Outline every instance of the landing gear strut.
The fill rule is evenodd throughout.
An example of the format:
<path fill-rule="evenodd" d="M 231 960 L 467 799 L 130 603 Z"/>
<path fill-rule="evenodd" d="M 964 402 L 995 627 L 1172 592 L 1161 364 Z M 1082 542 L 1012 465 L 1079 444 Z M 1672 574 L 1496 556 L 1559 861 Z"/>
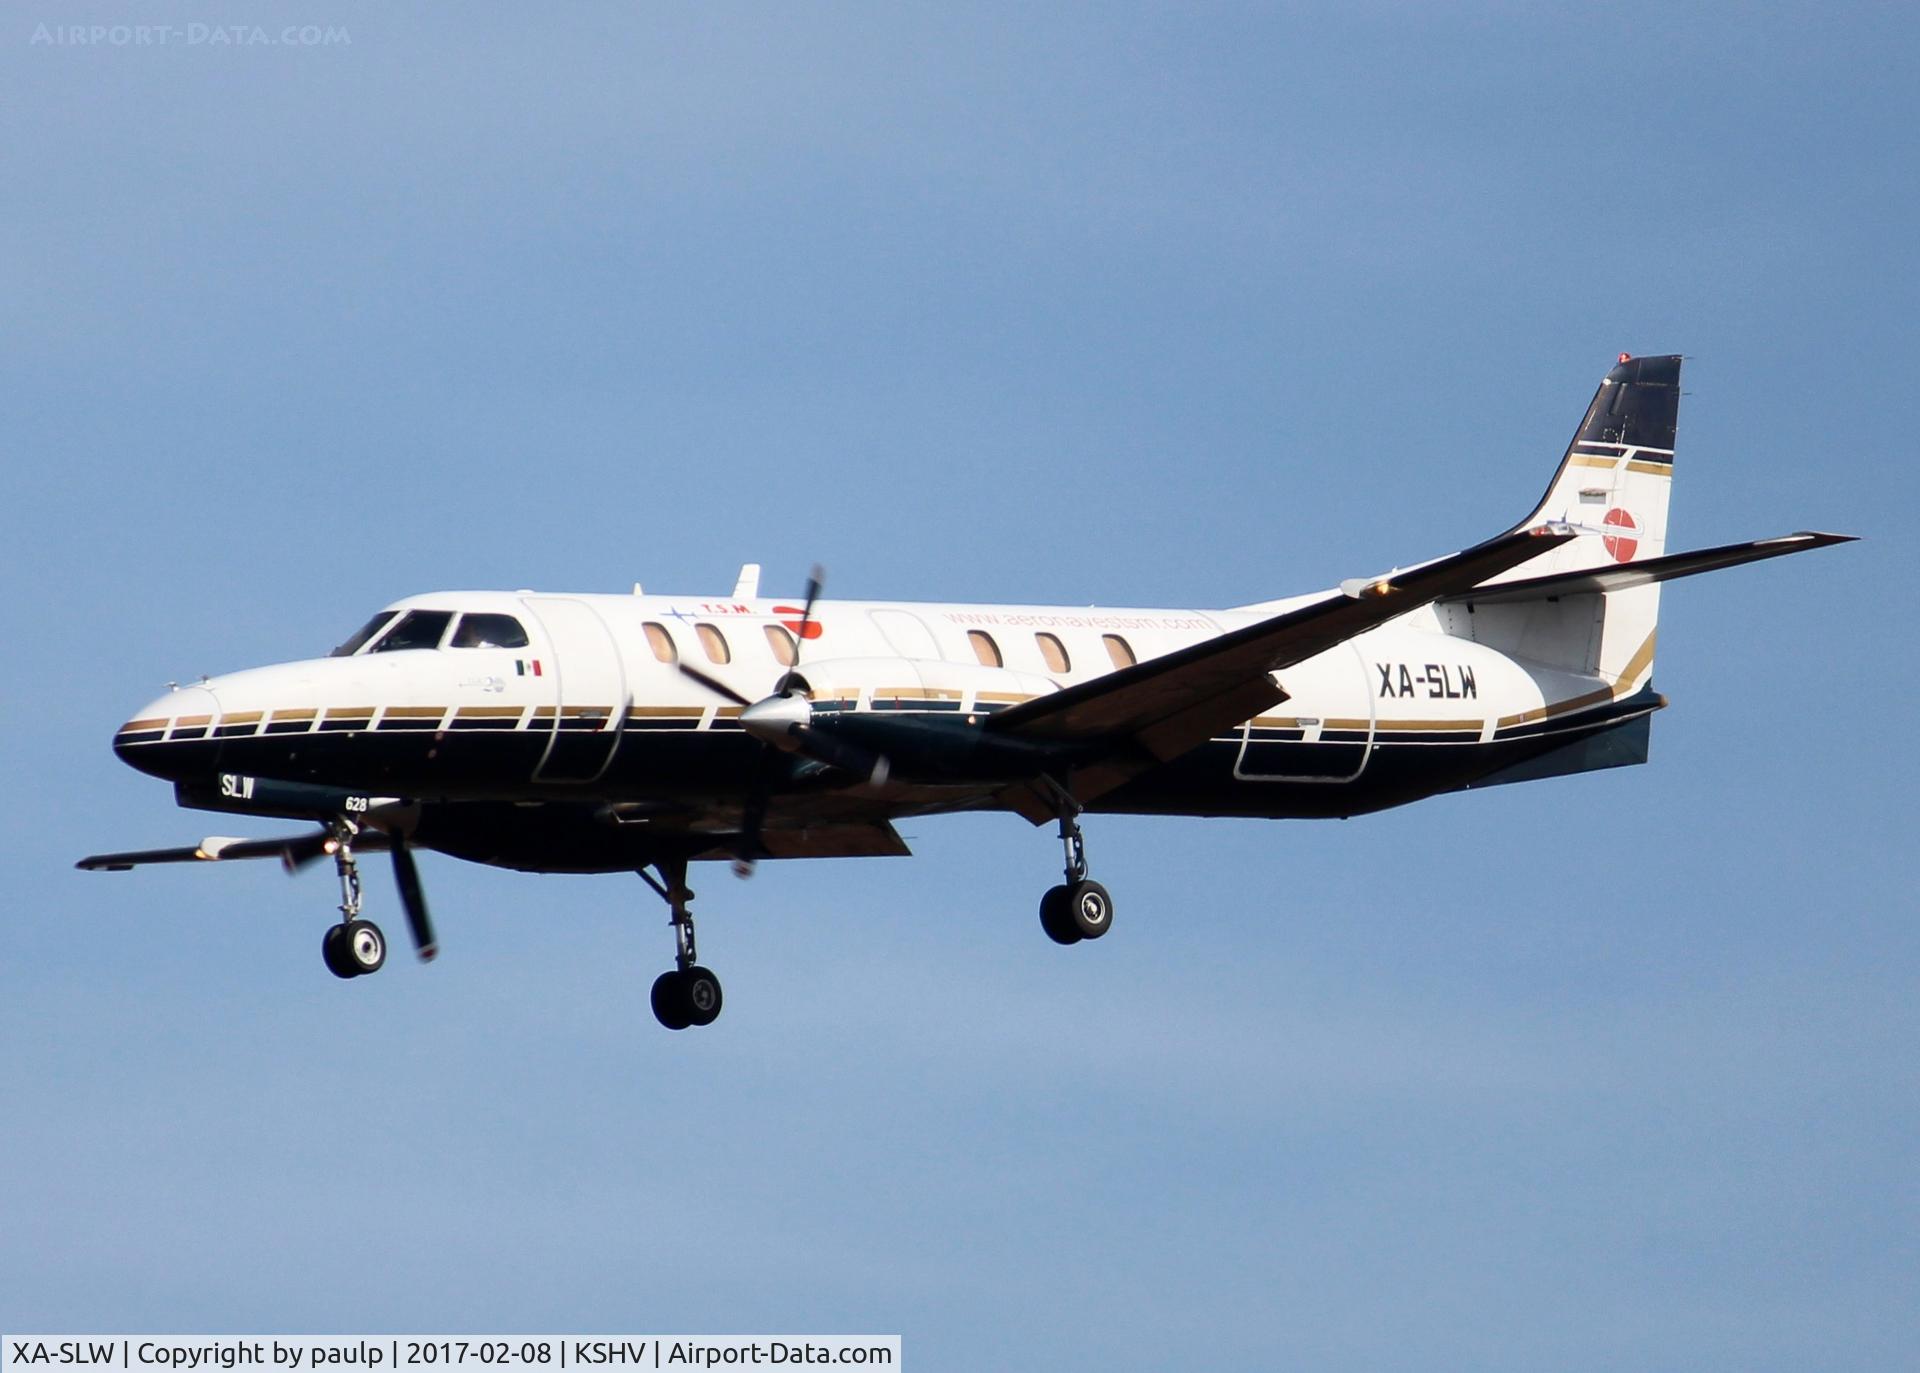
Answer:
<path fill-rule="evenodd" d="M 722 1008 L 722 991 L 716 975 L 698 964 L 693 918 L 688 908 L 695 894 L 686 885 L 686 858 L 662 859 L 654 865 L 661 875 L 658 879 L 643 869 L 639 874 L 668 904 L 676 945 L 676 967 L 657 978 L 651 990 L 651 1005 L 658 1021 L 670 1031 L 711 1024 Z"/>
<path fill-rule="evenodd" d="M 362 890 L 356 861 L 352 852 L 352 841 L 360 829 L 353 820 L 343 818 L 330 826 L 335 862 L 341 886 L 341 922 L 329 928 L 323 940 L 323 959 L 328 969 L 337 977 L 345 979 L 377 972 L 385 963 L 387 942 L 378 926 L 360 918 Z"/>
<path fill-rule="evenodd" d="M 1048 889 L 1040 904 L 1041 925 L 1050 938 L 1063 945 L 1101 937 L 1111 926 L 1113 902 L 1103 885 L 1089 878 L 1084 839 L 1077 817 L 1081 809 L 1064 787 L 1055 789 L 1060 809 L 1058 825 L 1065 855 L 1064 884 Z"/>

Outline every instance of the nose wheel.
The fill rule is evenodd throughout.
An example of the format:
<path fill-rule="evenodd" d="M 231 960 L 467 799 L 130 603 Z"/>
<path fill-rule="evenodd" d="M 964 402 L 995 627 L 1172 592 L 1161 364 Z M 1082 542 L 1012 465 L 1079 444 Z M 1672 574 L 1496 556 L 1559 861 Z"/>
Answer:
<path fill-rule="evenodd" d="M 1114 903 L 1105 886 L 1089 878 L 1084 839 L 1077 819 L 1078 807 L 1062 788 L 1057 797 L 1061 804 L 1060 835 L 1065 853 L 1065 882 L 1048 890 L 1040 902 L 1040 919 L 1043 930 L 1056 943 L 1068 945 L 1103 936 L 1111 927 Z"/>
<path fill-rule="evenodd" d="M 720 982 L 712 971 L 698 964 L 693 920 L 689 907 L 694 894 L 686 884 L 686 859 L 664 859 L 654 865 L 660 874 L 658 879 L 643 869 L 639 874 L 668 904 L 676 945 L 676 967 L 660 975 L 653 984 L 650 998 L 653 1011 L 659 1022 L 670 1031 L 709 1025 L 718 1017 L 724 1000 Z"/>
<path fill-rule="evenodd" d="M 353 918 L 330 927 L 323 938 L 323 959 L 329 971 L 339 978 L 346 979 L 376 972 L 385 964 L 387 947 L 383 932 L 372 922 Z"/>

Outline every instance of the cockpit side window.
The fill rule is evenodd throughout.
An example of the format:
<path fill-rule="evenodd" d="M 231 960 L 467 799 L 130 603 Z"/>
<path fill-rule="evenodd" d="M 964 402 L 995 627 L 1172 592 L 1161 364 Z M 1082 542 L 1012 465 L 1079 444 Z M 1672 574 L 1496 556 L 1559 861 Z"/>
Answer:
<path fill-rule="evenodd" d="M 401 613 L 393 610 L 386 610 L 378 613 L 351 637 L 332 650 L 329 656 L 338 657 L 351 656 L 356 653 L 393 621 Z"/>
<path fill-rule="evenodd" d="M 379 641 L 371 651 L 376 653 L 412 649 L 432 649 L 438 646 L 453 616 L 452 612 L 431 610 L 415 610 L 407 612 L 400 622 Z"/>
<path fill-rule="evenodd" d="M 528 646 L 529 640 L 520 622 L 510 615 L 490 613 L 469 613 L 462 616 L 449 644 L 452 648 L 519 648 Z"/>

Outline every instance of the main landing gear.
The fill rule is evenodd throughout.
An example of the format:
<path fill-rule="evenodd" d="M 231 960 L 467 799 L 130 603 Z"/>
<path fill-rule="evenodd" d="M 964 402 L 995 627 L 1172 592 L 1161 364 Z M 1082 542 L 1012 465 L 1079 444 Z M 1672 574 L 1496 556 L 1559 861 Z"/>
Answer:
<path fill-rule="evenodd" d="M 1103 885 L 1089 878 L 1084 839 L 1078 821 L 1079 808 L 1063 790 L 1057 795 L 1061 805 L 1060 836 L 1065 854 L 1065 883 L 1049 889 L 1040 901 L 1040 923 L 1049 937 L 1059 944 L 1068 945 L 1103 936 L 1111 926 L 1113 902 Z"/>
<path fill-rule="evenodd" d="M 362 898 L 361 882 L 351 845 L 359 827 L 349 820 L 343 820 L 332 826 L 333 853 L 342 891 L 341 922 L 329 928 L 323 940 L 323 958 L 328 969 L 337 977 L 345 979 L 378 972 L 386 960 L 387 945 L 383 932 L 372 922 L 359 918 Z"/>
<path fill-rule="evenodd" d="M 654 865 L 661 875 L 658 879 L 643 869 L 639 875 L 668 903 L 676 944 L 676 967 L 657 978 L 651 990 L 652 1010 L 661 1024 L 672 1031 L 711 1024 L 720 1013 L 723 998 L 720 983 L 711 971 L 698 965 L 693 919 L 688 908 L 695 894 L 686 885 L 686 858 L 662 859 Z"/>

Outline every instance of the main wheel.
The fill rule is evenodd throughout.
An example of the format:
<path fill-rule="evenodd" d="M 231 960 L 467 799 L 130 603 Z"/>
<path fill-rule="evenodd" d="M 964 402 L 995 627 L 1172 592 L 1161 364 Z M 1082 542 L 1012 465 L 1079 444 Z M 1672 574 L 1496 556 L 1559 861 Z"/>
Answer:
<path fill-rule="evenodd" d="M 693 1023 L 694 1008 L 686 994 L 684 978 L 678 970 L 671 970 L 660 975 L 655 981 L 651 990 L 652 1009 L 658 1021 L 669 1030 L 683 1030 Z"/>
<path fill-rule="evenodd" d="M 1046 892 L 1040 903 L 1040 918 L 1043 929 L 1052 940 L 1063 945 L 1072 945 L 1085 937 L 1073 920 L 1068 909 L 1069 888 L 1063 885 L 1053 887 Z"/>
<path fill-rule="evenodd" d="M 1068 916 L 1081 938 L 1096 939 L 1105 934 L 1111 927 L 1113 908 L 1110 895 L 1100 883 L 1090 880 L 1084 880 L 1071 887 L 1067 905 Z"/>
<path fill-rule="evenodd" d="M 385 963 L 387 948 L 383 933 L 376 924 L 364 920 L 353 920 L 346 924 L 341 944 L 347 961 L 354 970 L 354 975 L 364 975 L 377 972 Z"/>
<path fill-rule="evenodd" d="M 694 966 L 681 973 L 684 999 L 690 1010 L 690 1023 L 694 1026 L 705 1026 L 713 1023 L 721 1011 L 723 998 L 720 984 L 716 976 L 704 967 Z"/>
<path fill-rule="evenodd" d="M 346 947 L 347 925 L 336 924 L 328 928 L 323 939 L 323 959 L 328 970 L 338 978 L 347 979 L 357 976 L 359 971 L 354 965 Z"/>

